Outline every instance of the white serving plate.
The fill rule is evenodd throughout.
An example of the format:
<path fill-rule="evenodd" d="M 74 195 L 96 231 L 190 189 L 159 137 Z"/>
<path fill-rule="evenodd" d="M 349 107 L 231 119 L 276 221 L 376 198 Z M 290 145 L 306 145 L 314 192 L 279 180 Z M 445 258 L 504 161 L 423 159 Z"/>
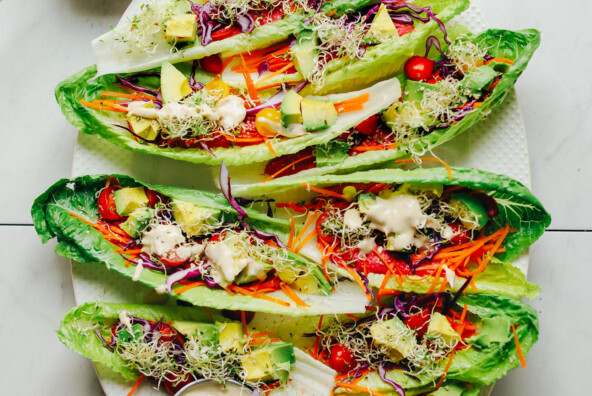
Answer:
<path fill-rule="evenodd" d="M 525 129 L 515 92 L 512 88 L 504 102 L 491 113 L 485 121 L 478 124 L 450 142 L 434 150 L 435 154 L 452 166 L 459 167 L 473 167 L 492 172 L 508 175 L 530 187 L 531 181 L 529 157 Z M 99 138 L 79 133 L 73 160 L 72 177 L 88 174 L 103 174 L 114 173 L 127 174 L 149 182 L 206 190 L 217 191 L 212 177 L 213 172 L 211 167 L 132 152 L 119 147 Z M 104 266 L 88 265 L 72 262 L 72 278 L 76 304 L 92 301 L 138 303 L 160 303 L 164 300 L 152 290 L 108 271 Z M 118 396 L 127 394 L 133 384 L 125 382 L 120 375 L 96 363 L 95 368 L 106 396 Z M 475 32 L 486 30 L 489 26 L 484 16 L 477 6 L 471 5 L 467 11 L 455 18 L 454 22 L 462 24 Z M 153 388 L 150 381 L 145 381 L 136 392 L 136 396 L 161 395 L 165 394 Z M 528 250 L 514 263 L 526 274 L 528 267 Z M 489 388 L 482 393 L 489 393 Z"/>

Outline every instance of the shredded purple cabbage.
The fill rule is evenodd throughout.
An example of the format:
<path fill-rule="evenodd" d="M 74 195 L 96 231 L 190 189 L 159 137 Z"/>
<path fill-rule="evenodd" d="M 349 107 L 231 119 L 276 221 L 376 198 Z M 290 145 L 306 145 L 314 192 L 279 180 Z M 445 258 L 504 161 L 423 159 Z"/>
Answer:
<path fill-rule="evenodd" d="M 108 348 L 112 353 L 114 349 L 113 348 L 116 344 L 117 341 L 115 337 L 112 338 L 111 342 L 107 342 L 102 335 L 100 329 L 98 328 L 95 329 L 96 334 L 100 341 L 104 343 L 107 348 Z"/>
<path fill-rule="evenodd" d="M 172 293 L 172 286 L 179 282 L 183 280 L 197 277 L 201 275 L 201 270 L 198 268 L 189 268 L 177 272 L 167 277 L 165 285 L 166 285 L 166 290 L 168 293 Z"/>
<path fill-rule="evenodd" d="M 115 76 L 117 81 L 121 84 L 129 88 L 136 90 L 136 91 L 146 93 L 158 97 L 160 96 L 160 92 L 144 87 L 135 84 L 137 81 L 137 77 L 143 76 L 147 75 L 148 71 L 144 73 L 138 73 L 132 76 L 125 77 L 121 77 L 117 75 Z M 158 73 L 157 76 L 161 74 L 157 72 L 150 72 L 152 73 Z M 149 75 L 155 75 L 151 74 Z"/>
<path fill-rule="evenodd" d="M 403 388 L 398 384 L 395 382 L 391 380 L 386 378 L 386 372 L 385 368 L 381 365 L 379 365 L 378 368 L 378 373 L 382 381 L 386 383 L 387 384 L 391 385 L 400 396 L 405 396 L 405 392 Z"/>
<path fill-rule="evenodd" d="M 259 239 L 264 240 L 270 240 L 276 243 L 279 247 L 287 249 L 289 247 L 283 243 L 279 238 L 277 235 L 270 233 L 265 232 L 258 229 L 250 225 L 244 221 L 240 224 L 246 229 L 247 229 L 255 236 Z"/>
<path fill-rule="evenodd" d="M 198 66 L 198 61 L 194 60 L 192 65 L 191 74 L 188 82 L 190 86 L 194 91 L 198 91 L 202 89 L 205 85 L 203 83 L 195 81 L 195 73 Z"/>
<path fill-rule="evenodd" d="M 161 267 L 157 265 L 151 260 L 141 257 L 141 266 L 145 268 L 157 270 L 162 272 L 163 271 L 162 267 Z M 133 264 L 138 265 L 139 261 L 134 260 L 127 257 L 122 253 L 117 253 L 121 256 L 127 261 Z"/>
<path fill-rule="evenodd" d="M 220 168 L 219 179 L 220 187 L 222 192 L 224 196 L 232 207 L 234 209 L 238 212 L 241 219 L 248 218 L 247 214 L 241 206 L 236 202 L 232 196 L 231 190 L 230 177 L 227 167 L 223 161 L 222 162 Z"/>
<path fill-rule="evenodd" d="M 456 302 L 461 295 L 468 286 L 473 278 L 473 276 L 469 276 L 450 301 L 445 304 L 444 303 L 444 308 L 442 314 L 446 315 L 450 309 Z"/>
<path fill-rule="evenodd" d="M 253 31 L 255 27 L 255 22 L 252 16 L 248 13 L 247 13 L 240 16 L 237 21 L 242 33 L 249 33 Z"/>
<path fill-rule="evenodd" d="M 147 139 L 139 135 L 132 131 L 129 127 L 122 125 L 117 124 L 113 124 L 111 125 L 122 129 L 123 129 L 127 131 L 131 134 L 137 138 L 138 138 L 143 141 L 150 143 L 153 143 L 158 139 L 156 138 L 152 140 Z"/>
<path fill-rule="evenodd" d="M 266 108 L 275 108 L 280 106 L 286 94 L 287 90 L 282 90 L 272 96 L 264 103 L 253 108 L 247 109 L 247 115 L 253 115 Z M 306 86 L 307 82 L 305 81 L 292 89 L 296 92 L 299 92 Z"/>
<path fill-rule="evenodd" d="M 200 142 L 199 142 L 203 149 L 204 149 L 210 153 L 214 158 L 218 158 L 217 157 L 211 150 L 207 145 L 205 142 L 200 140 Z"/>
<path fill-rule="evenodd" d="M 261 62 L 258 66 L 257 68 L 259 77 L 265 72 L 269 71 L 270 69 L 270 65 L 268 60 L 266 58 L 265 61 Z"/>

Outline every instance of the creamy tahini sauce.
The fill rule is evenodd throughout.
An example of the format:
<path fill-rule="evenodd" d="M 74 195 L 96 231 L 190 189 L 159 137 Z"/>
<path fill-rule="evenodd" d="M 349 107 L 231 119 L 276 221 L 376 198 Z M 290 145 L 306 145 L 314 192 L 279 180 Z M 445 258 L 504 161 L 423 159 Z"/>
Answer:
<path fill-rule="evenodd" d="M 356 246 L 360 251 L 361 253 L 366 255 L 367 254 L 371 252 L 377 245 L 375 241 L 375 238 L 369 237 L 367 237 L 362 240 L 358 242 Z"/>
<path fill-rule="evenodd" d="M 343 217 L 344 225 L 347 229 L 354 230 L 358 229 L 362 226 L 363 222 L 360 212 L 356 209 L 349 209 L 347 210 L 346 210 Z"/>
<path fill-rule="evenodd" d="M 149 231 L 144 233 L 141 240 L 143 246 L 142 251 L 151 255 L 156 254 L 160 256 L 163 256 L 178 245 L 185 242 L 186 240 L 180 228 L 174 225 L 157 225 Z"/>
<path fill-rule="evenodd" d="M 211 382 L 207 382 L 196 384 L 187 391 L 182 393 L 183 396 L 217 396 L 221 395 L 226 396 L 246 396 L 251 394 L 251 391 L 232 384 L 227 383 L 224 389 L 224 385 L 218 384 L 212 381 Z"/>
<path fill-rule="evenodd" d="M 205 255 L 212 268 L 211 274 L 215 282 L 222 286 L 226 286 L 232 283 L 235 278 L 248 264 L 249 259 L 241 259 L 235 260 L 232 249 L 226 244 L 222 242 L 218 242 L 214 243 L 209 243 L 205 249 Z"/>
<path fill-rule="evenodd" d="M 216 109 L 219 114 L 219 119 L 218 124 L 223 128 L 228 129 L 232 129 L 238 126 L 246 118 L 246 110 L 244 104 L 244 100 L 235 95 L 229 95 L 219 101 Z"/>
<path fill-rule="evenodd" d="M 438 230 L 441 228 L 441 224 L 431 217 L 423 213 L 418 199 L 414 196 L 406 194 L 394 195 L 388 199 L 376 198 L 376 202 L 371 206 L 366 213 L 367 219 L 371 221 L 371 228 L 379 230 L 383 232 L 387 235 L 391 235 L 393 250 L 400 251 L 414 246 L 418 247 L 422 247 L 429 241 L 424 235 L 417 235 L 417 229 L 426 227 Z"/>

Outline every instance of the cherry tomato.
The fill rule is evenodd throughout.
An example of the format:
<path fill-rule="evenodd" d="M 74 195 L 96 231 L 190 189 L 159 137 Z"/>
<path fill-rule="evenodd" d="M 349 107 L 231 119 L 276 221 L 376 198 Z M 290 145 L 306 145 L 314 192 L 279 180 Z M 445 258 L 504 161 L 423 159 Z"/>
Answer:
<path fill-rule="evenodd" d="M 114 198 L 114 192 L 117 188 L 113 186 L 109 186 L 104 189 L 101 193 L 98 199 L 98 210 L 101 217 L 106 220 L 118 220 L 122 218 L 117 212 L 115 203 Z"/>
<path fill-rule="evenodd" d="M 356 361 L 348 347 L 340 344 L 331 347 L 330 352 L 329 363 L 330 367 L 340 373 L 346 373 L 355 368 L 357 362 Z"/>
<path fill-rule="evenodd" d="M 215 41 L 222 40 L 236 35 L 241 33 L 241 31 L 238 27 L 234 26 L 228 26 L 228 27 L 218 30 L 217 31 L 212 33 L 211 36 L 212 40 Z"/>
<path fill-rule="evenodd" d="M 163 381 L 165 387 L 168 392 L 172 395 L 174 395 L 178 393 L 181 388 L 196 380 L 190 375 L 183 381 L 182 381 L 176 385 L 174 385 L 175 380 L 171 381 L 166 376 Z"/>
<path fill-rule="evenodd" d="M 257 113 L 255 122 L 255 126 L 258 132 L 263 136 L 269 137 L 273 137 L 278 134 L 278 130 L 274 129 L 275 125 L 281 126 L 281 116 L 279 111 L 273 108 L 265 108 Z"/>
<path fill-rule="evenodd" d="M 452 230 L 455 235 L 451 238 L 450 242 L 454 245 L 458 245 L 470 242 L 471 238 L 471 231 L 467 229 L 458 223 L 452 223 L 450 226 Z"/>
<path fill-rule="evenodd" d="M 377 128 L 377 115 L 373 115 L 359 124 L 354 128 L 364 135 L 368 136 L 375 132 Z"/>
<path fill-rule="evenodd" d="M 163 202 L 163 200 L 159 193 L 153 190 L 147 189 L 149 188 L 144 188 L 146 195 L 148 199 L 148 204 L 150 207 L 154 207 L 157 203 L 162 202 Z"/>
<path fill-rule="evenodd" d="M 181 257 L 178 253 L 176 249 L 174 249 L 170 251 L 164 256 L 159 256 L 160 259 L 166 266 L 173 267 L 179 266 L 186 263 L 189 259 L 189 257 Z"/>
<path fill-rule="evenodd" d="M 380 258 L 374 251 L 372 251 L 365 255 L 360 255 L 358 251 L 358 257 L 353 257 L 356 263 L 355 268 L 360 272 L 364 273 L 364 266 L 367 273 L 385 274 L 389 271 L 389 267 L 395 269 L 398 274 L 406 275 L 410 274 L 410 270 L 408 264 L 397 256 L 397 254 L 382 250 Z M 389 266 L 385 265 L 384 260 Z"/>
<path fill-rule="evenodd" d="M 223 70 L 223 64 L 222 60 L 220 56 L 216 54 L 202 58 L 200 61 L 201 66 L 204 71 L 215 74 L 220 74 Z"/>
<path fill-rule="evenodd" d="M 410 329 L 416 330 L 419 337 L 423 337 L 428 328 L 428 324 L 430 320 L 431 314 L 429 309 L 425 309 L 408 318 L 405 323 Z"/>
<path fill-rule="evenodd" d="M 412 56 L 405 64 L 404 69 L 405 73 L 409 79 L 416 81 L 428 80 L 432 77 L 434 66 L 434 62 L 427 58 L 419 56 Z"/>

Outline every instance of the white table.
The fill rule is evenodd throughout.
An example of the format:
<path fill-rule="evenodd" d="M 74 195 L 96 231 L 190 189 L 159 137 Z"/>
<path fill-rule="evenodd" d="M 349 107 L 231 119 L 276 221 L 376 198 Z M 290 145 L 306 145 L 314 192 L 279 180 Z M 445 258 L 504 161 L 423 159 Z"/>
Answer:
<path fill-rule="evenodd" d="M 115 23 L 125 8 L 126 2 L 118 0 L 0 0 L 0 115 L 3 144 L 0 159 L 3 187 L 0 202 L 0 250 L 2 254 L 0 277 L 0 309 L 4 319 L 0 325 L 0 372 L 3 394 L 30 395 L 102 395 L 90 362 L 61 346 L 55 334 L 60 317 L 74 305 L 68 261 L 52 253 L 53 244 L 41 245 L 32 227 L 29 212 L 33 199 L 58 178 L 69 177 L 76 132 L 62 116 L 53 97 L 53 89 L 60 80 L 93 62 L 89 41 Z M 542 295 L 530 303 L 541 313 L 541 338 L 528 357 L 528 368 L 515 370 L 495 387 L 494 395 L 556 395 L 565 390 L 574 395 L 588 394 L 592 349 L 592 319 L 586 306 L 592 297 L 587 258 L 592 236 L 583 231 L 592 228 L 592 206 L 588 203 L 591 192 L 592 158 L 588 155 L 592 144 L 592 116 L 588 109 L 592 102 L 588 52 L 592 44 L 586 20 L 573 17 L 591 15 L 592 4 L 581 0 L 564 7 L 550 0 L 496 1 L 474 0 L 481 7 L 493 27 L 515 29 L 534 27 L 543 31 L 542 45 L 516 87 L 529 139 L 534 191 L 554 217 L 550 230 L 533 246 L 529 279 L 543 287 Z"/>

